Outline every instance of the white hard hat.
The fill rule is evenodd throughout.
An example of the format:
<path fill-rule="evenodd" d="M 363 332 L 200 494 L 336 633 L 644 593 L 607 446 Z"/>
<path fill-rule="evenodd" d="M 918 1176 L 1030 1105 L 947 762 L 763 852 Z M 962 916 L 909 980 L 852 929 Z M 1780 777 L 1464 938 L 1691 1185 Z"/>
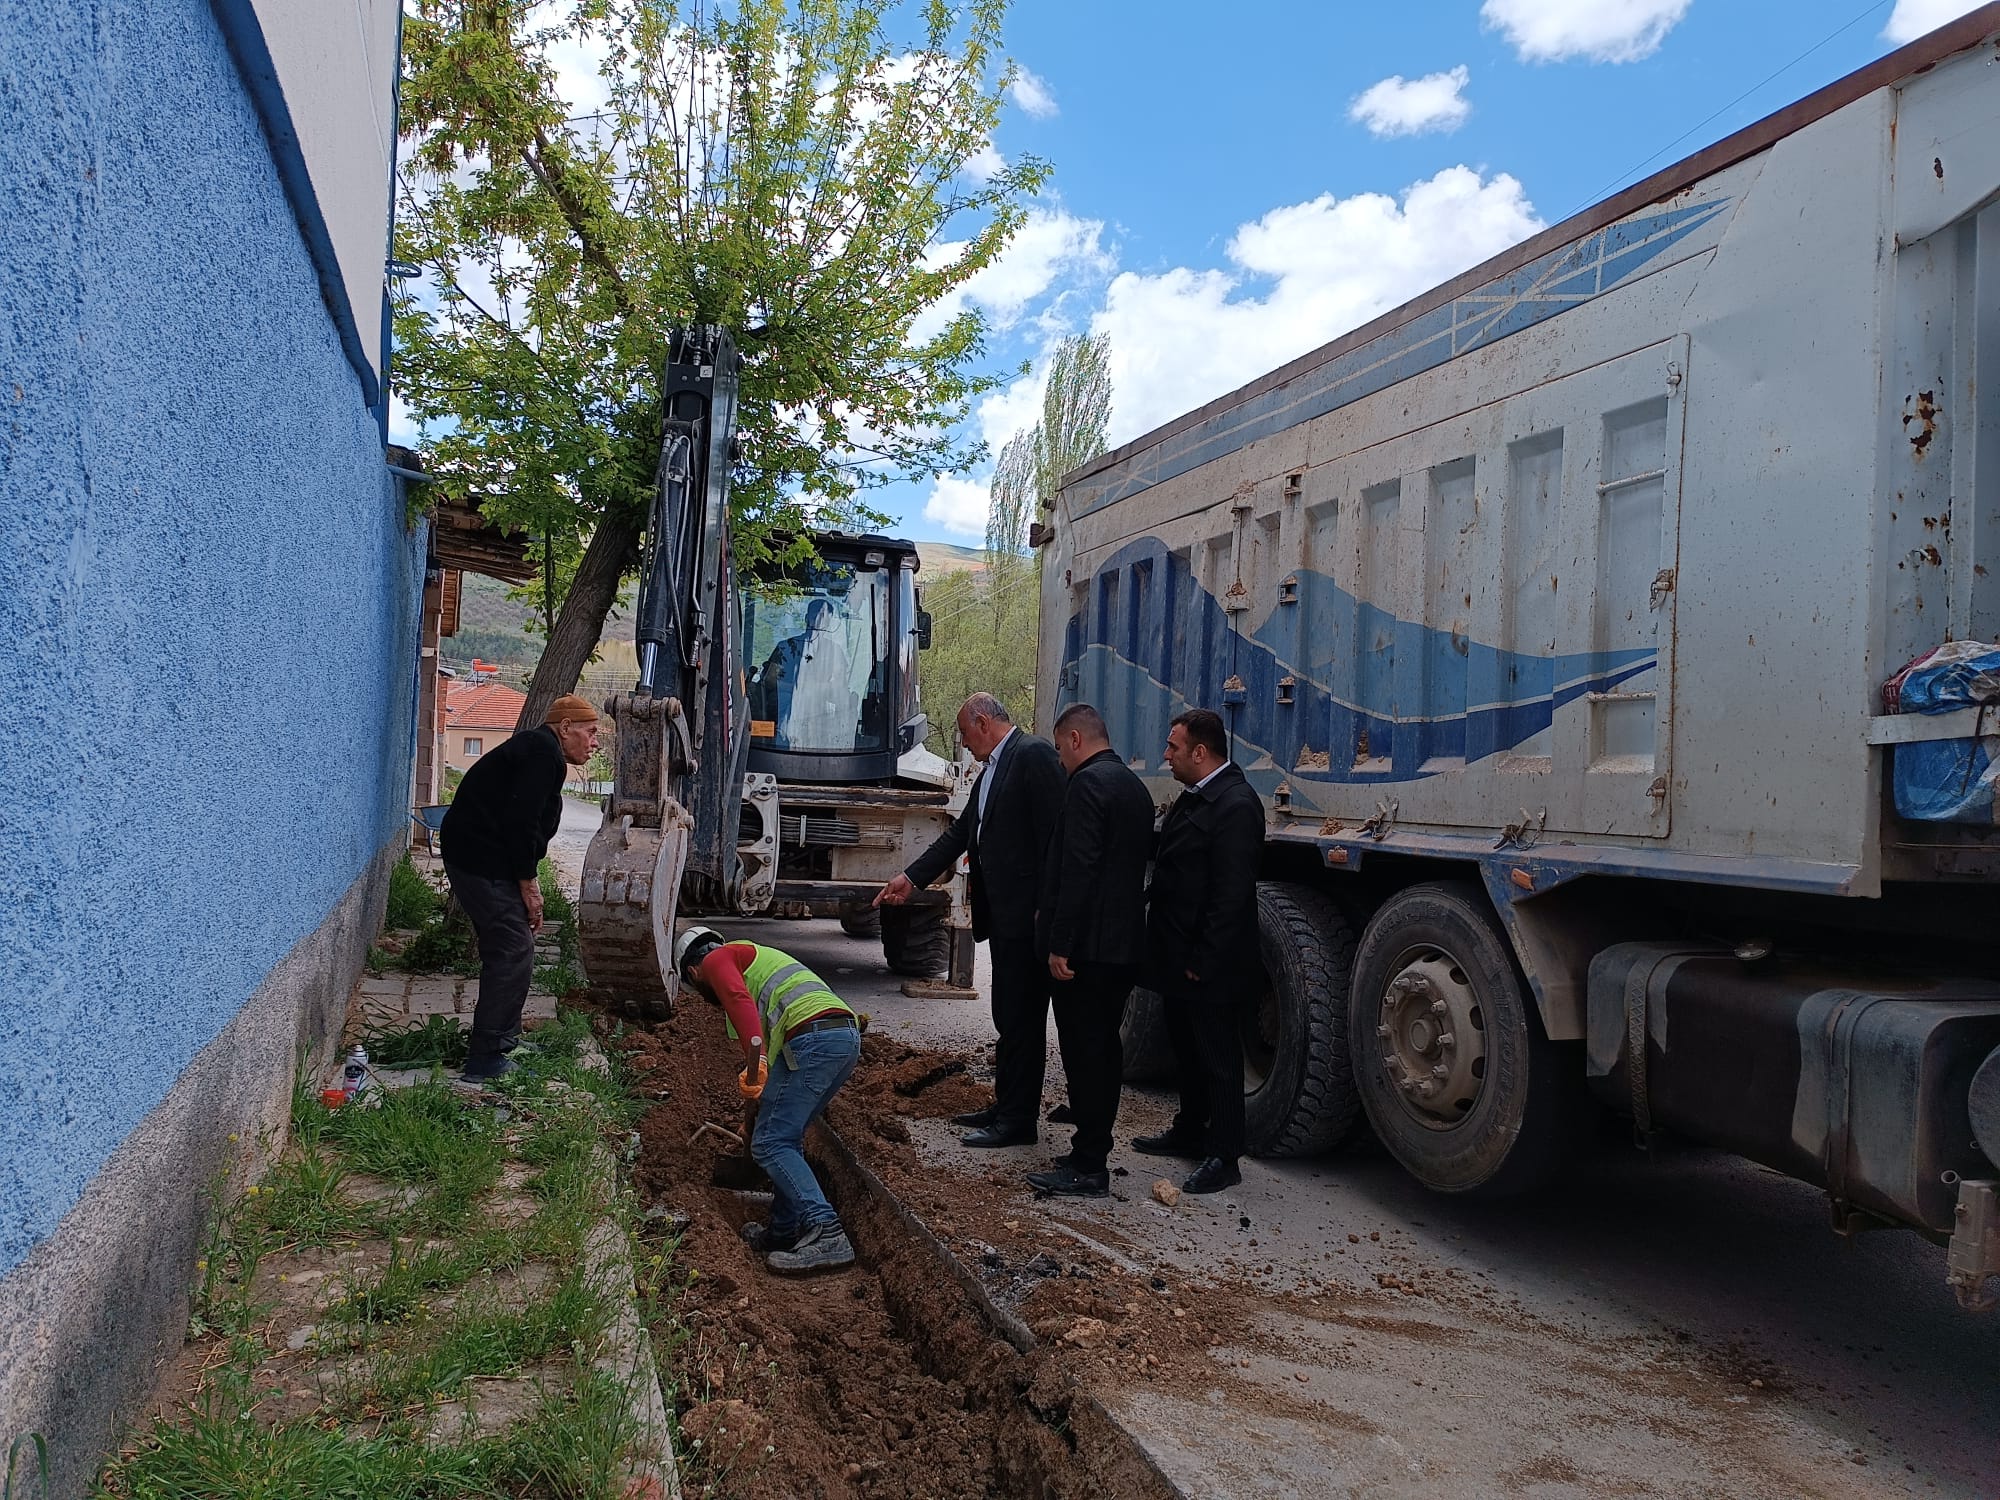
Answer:
<path fill-rule="evenodd" d="M 688 954 L 698 946 L 719 945 L 725 941 L 720 934 L 710 927 L 694 925 L 685 929 L 677 938 L 674 947 L 675 970 L 680 971 L 686 969 Z"/>

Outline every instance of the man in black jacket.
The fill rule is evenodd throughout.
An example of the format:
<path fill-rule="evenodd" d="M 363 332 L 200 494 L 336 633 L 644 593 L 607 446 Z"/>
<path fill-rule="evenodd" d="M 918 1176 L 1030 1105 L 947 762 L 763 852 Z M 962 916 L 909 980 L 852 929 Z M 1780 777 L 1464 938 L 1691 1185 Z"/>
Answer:
<path fill-rule="evenodd" d="M 1153 804 L 1148 790 L 1111 747 L 1103 717 L 1092 705 L 1072 704 L 1053 725 L 1056 747 L 1069 779 L 1044 870 L 1037 914 L 1037 937 L 1051 976 L 1052 1001 L 1075 1128 L 1071 1152 L 1027 1179 L 1039 1192 L 1099 1197 L 1109 1192 L 1108 1157 L 1122 1081 L 1121 1021 L 1144 949 L 1146 867 L 1153 839 Z"/>
<path fill-rule="evenodd" d="M 1198 707 L 1173 718 L 1165 753 L 1166 766 L 1185 789 L 1167 815 L 1156 844 L 1148 921 L 1148 978 L 1161 995 L 1179 1072 L 1180 1109 L 1167 1133 L 1133 1141 L 1141 1153 L 1198 1158 L 1199 1164 L 1182 1185 L 1187 1193 L 1215 1192 L 1241 1181 L 1238 1162 L 1245 1149 L 1243 1062 L 1236 1010 L 1257 962 L 1256 880 L 1266 826 L 1262 801 L 1228 756 L 1226 732 L 1219 714 Z"/>
<path fill-rule="evenodd" d="M 956 717 L 961 742 L 984 767 L 960 816 L 905 871 L 890 880 L 874 900 L 877 905 L 899 905 L 947 871 L 962 853 L 970 856 L 969 891 L 975 940 L 990 940 L 992 1013 L 997 1034 L 995 1099 L 992 1107 L 958 1117 L 953 1123 L 973 1127 L 963 1143 L 977 1147 L 1010 1146 L 1035 1142 L 1045 1066 L 1049 976 L 1035 943 L 1035 913 L 1039 881 L 1064 789 L 1061 763 L 1051 744 L 1017 729 L 994 695 L 982 692 L 968 698 Z"/>
<path fill-rule="evenodd" d="M 568 766 L 585 764 L 597 746 L 597 712 L 581 697 L 567 694 L 554 701 L 543 726 L 515 734 L 468 768 L 440 827 L 440 851 L 452 892 L 476 931 L 482 970 L 463 1077 L 480 1082 L 504 1075 L 513 1066 L 506 1054 L 519 1040 L 521 1018 L 532 974 L 535 935 L 542 926 L 543 905 L 537 868 L 561 819 L 561 792 Z"/>

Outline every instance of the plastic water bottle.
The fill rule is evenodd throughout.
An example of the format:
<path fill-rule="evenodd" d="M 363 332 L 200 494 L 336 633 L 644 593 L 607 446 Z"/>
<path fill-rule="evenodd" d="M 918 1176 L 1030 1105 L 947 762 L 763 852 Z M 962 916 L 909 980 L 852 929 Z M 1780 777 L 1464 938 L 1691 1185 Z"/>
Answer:
<path fill-rule="evenodd" d="M 364 1047 L 356 1045 L 349 1054 L 343 1067 L 343 1090 L 347 1101 L 351 1103 L 364 1088 L 368 1069 L 368 1058 Z"/>

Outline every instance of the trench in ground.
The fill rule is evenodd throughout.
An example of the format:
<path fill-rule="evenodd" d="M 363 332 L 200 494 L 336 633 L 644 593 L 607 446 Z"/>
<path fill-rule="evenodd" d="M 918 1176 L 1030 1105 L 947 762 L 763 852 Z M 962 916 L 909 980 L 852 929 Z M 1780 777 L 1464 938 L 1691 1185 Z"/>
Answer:
<path fill-rule="evenodd" d="M 810 1155 L 859 1253 L 854 1267 L 803 1279 L 774 1277 L 740 1236 L 740 1225 L 763 1212 L 748 1158 L 704 1123 L 741 1131 L 741 1105 L 710 1015 L 684 1013 L 649 1032 L 628 1033 L 622 1041 L 638 1095 L 648 1103 L 636 1176 L 642 1193 L 678 1229 L 677 1274 L 656 1329 L 665 1341 L 663 1365 L 680 1428 L 684 1486 L 689 1496 L 771 1494 L 835 1497 L 1105 1497 L 1109 1500 L 1150 1500 L 1180 1493 L 1016 1317 L 993 1304 L 943 1247 L 830 1131 L 814 1135 Z"/>

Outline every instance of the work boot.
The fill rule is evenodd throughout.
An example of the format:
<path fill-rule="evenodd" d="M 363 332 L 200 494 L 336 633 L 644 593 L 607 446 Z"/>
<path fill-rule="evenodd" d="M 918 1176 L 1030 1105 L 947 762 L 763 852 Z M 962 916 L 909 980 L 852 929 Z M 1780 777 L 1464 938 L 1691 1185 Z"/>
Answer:
<path fill-rule="evenodd" d="M 830 1225 L 817 1225 L 807 1230 L 791 1248 L 772 1250 L 766 1257 L 766 1264 L 773 1272 L 784 1275 L 799 1275 L 844 1267 L 855 1262 L 855 1252 L 842 1226 L 837 1223 Z"/>
<path fill-rule="evenodd" d="M 503 1077 L 515 1069 L 516 1064 L 510 1056 L 502 1055 L 467 1060 L 461 1076 L 467 1083 L 487 1083 Z"/>
<path fill-rule="evenodd" d="M 1242 1179 L 1236 1160 L 1209 1156 L 1182 1182 L 1182 1191 L 1189 1194 L 1204 1194 L 1217 1192 L 1240 1183 Z"/>
<path fill-rule="evenodd" d="M 775 1234 L 767 1223 L 749 1222 L 740 1227 L 741 1236 L 754 1252 L 762 1254 L 794 1248 L 799 1238 L 796 1229 Z"/>
<path fill-rule="evenodd" d="M 1058 1196 L 1075 1196 L 1098 1197 L 1107 1196 L 1109 1191 L 1109 1174 L 1107 1169 L 1083 1170 L 1070 1163 L 1044 1171 L 1027 1174 L 1027 1180 L 1037 1193 Z"/>
<path fill-rule="evenodd" d="M 1179 1133 L 1171 1129 L 1160 1134 L 1136 1137 L 1132 1142 L 1133 1149 L 1143 1154 L 1201 1160 L 1205 1154 L 1203 1144 L 1195 1135 Z"/>

